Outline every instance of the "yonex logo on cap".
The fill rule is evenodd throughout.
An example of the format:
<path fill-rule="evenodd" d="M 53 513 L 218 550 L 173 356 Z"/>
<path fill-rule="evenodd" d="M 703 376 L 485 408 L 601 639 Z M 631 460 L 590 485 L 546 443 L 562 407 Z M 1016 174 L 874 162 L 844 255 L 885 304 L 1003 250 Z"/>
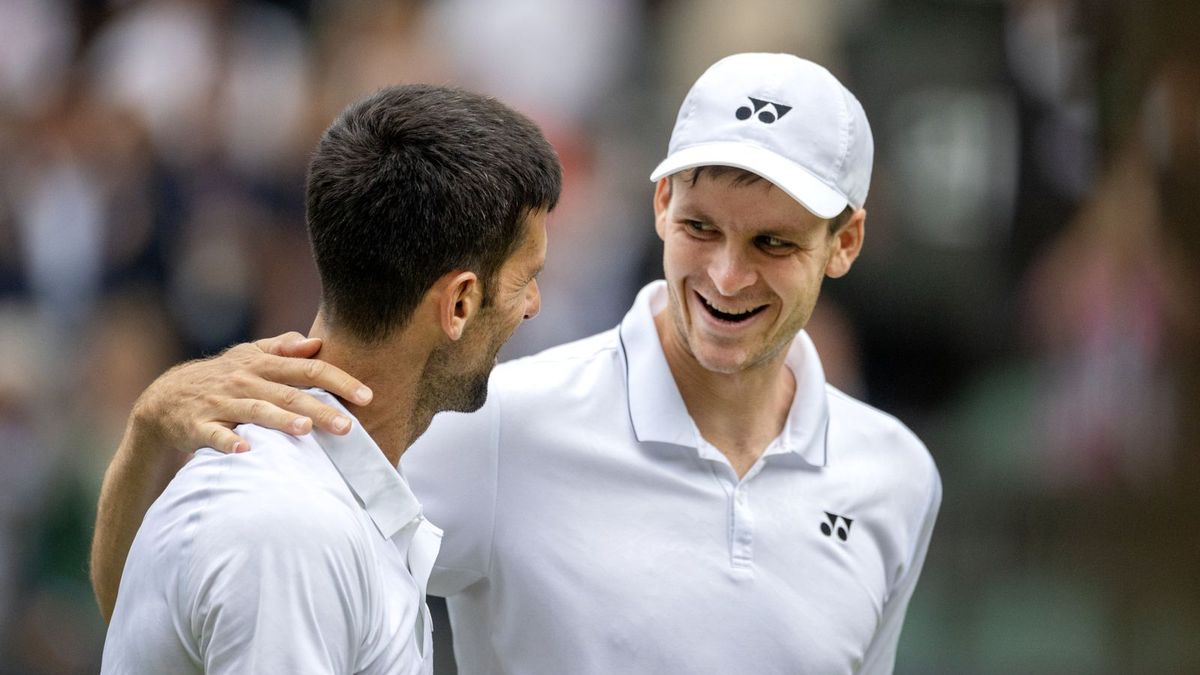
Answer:
<path fill-rule="evenodd" d="M 753 105 L 753 109 L 749 106 L 742 106 L 736 109 L 735 116 L 740 120 L 746 120 L 756 113 L 759 121 L 765 124 L 771 124 L 786 115 L 793 107 L 752 97 L 747 97 Z M 763 109 L 770 105 L 774 110 Z"/>
<path fill-rule="evenodd" d="M 747 53 L 728 56 L 712 65 L 694 84 L 679 111 L 666 156 L 649 175 L 654 182 L 685 169 L 710 165 L 735 166 L 764 177 L 820 218 L 833 218 L 850 206 L 861 209 L 868 194 L 874 146 L 868 121 L 858 100 L 825 68 L 790 54 Z"/>
<path fill-rule="evenodd" d="M 835 531 L 838 538 L 843 541 L 847 541 L 853 520 L 840 515 L 828 512 L 824 512 L 829 522 L 822 522 L 820 526 L 821 532 L 828 537 L 832 537 Z M 839 520 L 842 522 L 839 526 Z"/>

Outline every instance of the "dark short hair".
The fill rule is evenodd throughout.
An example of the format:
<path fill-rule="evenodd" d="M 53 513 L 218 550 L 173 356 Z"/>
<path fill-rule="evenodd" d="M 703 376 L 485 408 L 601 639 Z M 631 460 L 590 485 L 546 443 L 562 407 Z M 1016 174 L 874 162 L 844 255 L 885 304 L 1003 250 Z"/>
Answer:
<path fill-rule="evenodd" d="M 324 133 L 309 166 L 306 203 L 308 230 L 322 285 L 322 306 L 328 323 L 366 342 L 378 342 L 406 324 L 428 289 L 444 274 L 458 269 L 474 271 L 482 281 L 486 305 L 492 297 L 495 274 L 520 243 L 530 211 L 554 209 L 561 190 L 561 166 L 553 149 L 533 121 L 494 99 L 453 88 L 419 84 L 388 87 L 347 107 Z"/>
<path fill-rule="evenodd" d="M 726 178 L 735 186 L 749 185 L 766 180 L 762 176 L 747 170 L 737 167 L 722 165 L 705 165 L 685 170 L 671 176 L 680 175 L 682 179 L 688 180 L 693 187 L 702 175 L 707 174 L 713 179 Z M 827 219 L 828 235 L 836 234 L 853 216 L 855 209 L 849 205 L 833 218 Z"/>

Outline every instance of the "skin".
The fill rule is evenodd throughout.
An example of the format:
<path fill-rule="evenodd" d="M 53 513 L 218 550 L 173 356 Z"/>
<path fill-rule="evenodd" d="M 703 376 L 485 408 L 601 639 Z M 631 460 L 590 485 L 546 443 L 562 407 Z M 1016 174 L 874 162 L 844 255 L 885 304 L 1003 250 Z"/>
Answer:
<path fill-rule="evenodd" d="M 546 248 L 546 211 L 529 213 L 522 242 L 497 273 L 493 302 L 484 303 L 484 287 L 474 272 L 458 270 L 445 274 L 428 290 L 407 325 L 380 344 L 367 345 L 337 330 L 336 324 L 319 312 L 309 337 L 291 333 L 232 348 L 215 358 L 184 363 L 161 376 L 136 400 L 127 428 L 103 480 L 91 553 L 91 577 L 104 620 L 110 620 L 127 554 L 145 513 L 195 448 L 212 447 L 223 452 L 246 452 L 252 447 L 231 430 L 240 423 L 251 423 L 299 435 L 317 426 L 338 436 L 349 432 L 351 420 L 295 387 L 320 387 L 340 398 L 394 465 L 440 410 L 482 405 L 463 394 L 461 385 L 485 383 L 499 349 L 520 323 L 540 311 L 540 291 L 535 278 L 544 265 Z M 377 398 L 389 402 L 386 406 L 369 406 Z"/>
<path fill-rule="evenodd" d="M 766 180 L 737 185 L 733 175 L 702 174 L 693 184 L 689 176 L 660 179 L 654 198 L 657 233 L 664 243 L 664 270 L 669 292 L 668 307 L 654 318 L 664 352 L 683 398 L 703 437 L 726 455 L 738 476 L 743 477 L 783 428 L 795 391 L 795 381 L 785 362 L 787 348 L 812 315 L 824 277 L 843 277 L 861 250 L 866 212 L 860 209 L 835 233 L 829 233 L 828 220 L 819 218 Z M 733 316 L 752 311 L 748 318 L 729 322 L 713 315 L 710 306 Z"/>

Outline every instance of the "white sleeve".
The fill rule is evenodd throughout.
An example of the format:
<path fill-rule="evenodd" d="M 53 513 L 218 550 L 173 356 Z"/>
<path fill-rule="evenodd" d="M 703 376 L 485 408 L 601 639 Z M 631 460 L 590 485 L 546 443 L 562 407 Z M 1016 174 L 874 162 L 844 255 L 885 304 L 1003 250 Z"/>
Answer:
<path fill-rule="evenodd" d="M 325 674 L 354 672 L 364 624 L 367 580 L 362 544 L 344 516 L 344 506 L 312 494 L 292 499 L 264 495 L 242 508 L 225 508 L 197 534 L 192 566 L 184 581 L 189 587 L 191 628 L 206 674 L 253 673 Z"/>
<path fill-rule="evenodd" d="M 401 465 L 404 474 L 430 521 L 444 531 L 441 548 L 429 581 L 428 593 L 437 596 L 453 595 L 487 576 L 491 562 L 497 491 L 498 453 L 502 400 L 493 377 L 486 404 L 474 413 L 439 413 L 428 429 L 402 456 Z"/>
<path fill-rule="evenodd" d="M 886 599 L 879 626 L 865 654 L 859 675 L 889 675 L 893 672 L 898 642 L 908 606 L 922 569 L 941 501 L 942 487 L 936 468 L 933 468 L 929 499 L 908 566 Z"/>

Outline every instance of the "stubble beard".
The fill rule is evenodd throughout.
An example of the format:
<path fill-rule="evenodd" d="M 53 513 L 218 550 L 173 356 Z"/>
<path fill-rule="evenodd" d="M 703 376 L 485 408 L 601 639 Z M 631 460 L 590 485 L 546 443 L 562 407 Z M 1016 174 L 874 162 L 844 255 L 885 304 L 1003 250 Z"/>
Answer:
<path fill-rule="evenodd" d="M 487 398 L 489 377 L 503 342 L 494 339 L 487 345 L 485 354 L 480 354 L 478 343 L 469 339 L 449 344 L 435 350 L 427 361 L 421 377 L 421 393 L 418 398 L 419 409 L 431 415 L 444 411 L 473 412 L 484 406 Z M 492 326 L 479 326 L 475 329 L 487 333 Z M 471 368 L 464 370 L 464 363 L 474 363 Z"/>

